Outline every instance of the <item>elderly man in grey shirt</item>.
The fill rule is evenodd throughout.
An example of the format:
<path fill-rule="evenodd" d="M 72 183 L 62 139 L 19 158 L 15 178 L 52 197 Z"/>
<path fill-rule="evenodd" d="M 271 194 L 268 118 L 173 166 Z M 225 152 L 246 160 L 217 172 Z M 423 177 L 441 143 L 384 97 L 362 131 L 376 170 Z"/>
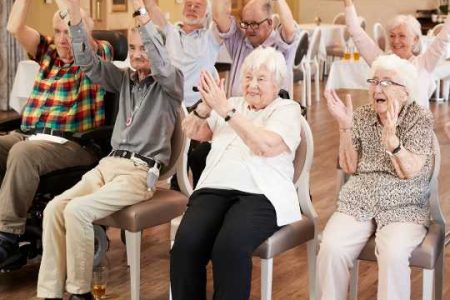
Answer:
<path fill-rule="evenodd" d="M 64 287 L 72 294 L 71 299 L 91 299 L 90 288 L 94 250 L 94 234 L 92 222 L 111 214 L 127 206 L 152 198 L 154 187 L 150 182 L 157 177 L 158 169 L 162 165 L 168 165 L 171 150 L 170 141 L 175 125 L 177 113 L 183 99 L 183 73 L 171 64 L 161 36 L 147 14 L 142 0 L 132 0 L 136 12 L 133 15 L 141 26 L 130 31 L 129 36 L 129 51 L 131 65 L 136 71 L 118 69 L 112 63 L 101 61 L 97 58 L 91 48 L 79 14 L 79 0 L 69 0 L 68 2 L 70 12 L 72 44 L 76 64 L 80 66 L 93 81 L 103 86 L 106 90 L 120 94 L 119 110 L 111 142 L 113 150 L 109 156 L 101 160 L 98 166 L 83 176 L 82 180 L 71 189 L 58 196 L 49 203 L 44 211 L 43 232 L 43 254 L 38 282 L 38 297 L 58 299 L 63 297 Z"/>

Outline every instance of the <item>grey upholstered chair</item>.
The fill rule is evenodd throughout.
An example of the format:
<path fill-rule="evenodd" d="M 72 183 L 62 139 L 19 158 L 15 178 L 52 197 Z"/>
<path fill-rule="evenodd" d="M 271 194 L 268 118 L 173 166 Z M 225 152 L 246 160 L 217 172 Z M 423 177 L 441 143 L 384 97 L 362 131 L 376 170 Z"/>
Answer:
<path fill-rule="evenodd" d="M 311 130 L 306 120 L 301 116 L 301 142 L 296 152 L 294 163 L 295 167 L 294 180 L 302 214 L 302 220 L 285 226 L 275 233 L 256 249 L 253 255 L 261 258 L 261 299 L 266 300 L 270 300 L 272 291 L 273 258 L 278 255 L 306 242 L 307 245 L 309 274 L 309 291 L 311 300 L 316 298 L 316 259 L 318 220 L 316 212 L 312 205 L 309 190 L 309 179 L 314 150 Z M 171 221 L 171 245 L 173 243 L 181 218 L 181 216 Z M 186 186 L 187 182 L 182 180 L 182 185 Z"/>
<path fill-rule="evenodd" d="M 141 202 L 123 209 L 107 217 L 97 221 L 95 223 L 101 225 L 119 228 L 125 231 L 127 259 L 130 270 L 131 296 L 131 300 L 139 300 L 140 286 L 140 260 L 141 234 L 144 229 L 170 222 L 173 219 L 181 215 L 185 211 L 188 199 L 188 194 L 168 189 L 158 188 L 153 197 L 149 200 Z M 186 176 L 187 168 L 187 150 L 189 141 L 185 136 L 181 128 L 181 123 L 187 113 L 183 107 L 178 114 L 176 126 L 171 141 L 171 156 L 169 165 L 162 170 L 159 180 L 164 181 L 171 177 L 175 172 L 181 177 Z"/>
<path fill-rule="evenodd" d="M 410 260 L 410 266 L 423 269 L 423 299 L 432 300 L 430 299 L 442 300 L 443 293 L 444 260 L 445 238 L 445 219 L 440 207 L 438 188 L 438 178 L 441 162 L 439 144 L 435 135 L 433 146 L 435 152 L 434 159 L 434 168 L 430 182 L 430 191 L 429 198 L 431 209 L 431 218 L 432 222 L 423 241 L 412 253 Z M 359 260 L 370 261 L 376 261 L 375 250 L 375 239 L 373 235 L 361 252 L 355 265 L 351 272 L 350 295 L 350 299 L 357 300 L 358 270 Z M 344 181 L 343 171 L 339 171 L 340 183 Z"/>

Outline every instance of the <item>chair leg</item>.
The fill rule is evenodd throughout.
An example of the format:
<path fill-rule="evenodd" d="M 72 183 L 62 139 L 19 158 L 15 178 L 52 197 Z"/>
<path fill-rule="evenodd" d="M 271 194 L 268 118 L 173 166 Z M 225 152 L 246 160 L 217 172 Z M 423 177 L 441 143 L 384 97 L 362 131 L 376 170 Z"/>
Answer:
<path fill-rule="evenodd" d="M 450 80 L 448 79 L 443 79 L 442 82 L 442 96 L 444 101 L 448 101 L 449 100 L 450 84 Z"/>
<path fill-rule="evenodd" d="M 435 300 L 442 300 L 443 298 L 444 278 L 444 249 L 446 248 L 442 248 L 441 253 L 436 262 L 435 267 L 434 276 L 435 274 L 434 281 L 434 294 Z"/>
<path fill-rule="evenodd" d="M 133 232 L 125 231 L 126 238 L 127 256 L 129 260 L 130 270 L 130 286 L 131 290 L 130 291 L 132 300 L 139 300 L 140 288 L 140 261 L 141 239 L 141 232 Z M 127 254 L 130 253 L 130 255 Z"/>
<path fill-rule="evenodd" d="M 317 284 L 316 263 L 317 243 L 318 242 L 314 239 L 308 242 L 307 243 L 307 257 L 308 261 L 309 279 L 309 299 L 311 300 L 315 300 L 317 297 Z"/>
<path fill-rule="evenodd" d="M 171 284 L 170 279 L 169 282 L 169 300 L 173 300 L 172 299 Z M 171 240 L 170 243 L 170 248 L 171 250 L 174 244 L 174 240 Z"/>
<path fill-rule="evenodd" d="M 319 65 L 316 61 L 316 67 L 315 80 L 315 84 L 316 102 L 319 102 L 320 100 L 320 86 L 319 73 L 320 67 L 319 69 Z"/>
<path fill-rule="evenodd" d="M 359 261 L 357 260 L 354 265 L 354 266 L 350 271 L 351 276 L 350 281 L 350 300 L 357 300 L 358 296 L 358 277 L 359 265 Z"/>
<path fill-rule="evenodd" d="M 272 286 L 273 264 L 273 259 L 271 258 L 269 259 L 261 259 L 261 299 L 264 300 L 271 300 L 272 292 Z"/>
<path fill-rule="evenodd" d="M 423 269 L 423 289 L 422 293 L 423 295 L 422 299 L 425 300 L 431 300 L 434 298 L 433 295 L 433 283 L 435 275 L 435 270 L 433 270 Z"/>

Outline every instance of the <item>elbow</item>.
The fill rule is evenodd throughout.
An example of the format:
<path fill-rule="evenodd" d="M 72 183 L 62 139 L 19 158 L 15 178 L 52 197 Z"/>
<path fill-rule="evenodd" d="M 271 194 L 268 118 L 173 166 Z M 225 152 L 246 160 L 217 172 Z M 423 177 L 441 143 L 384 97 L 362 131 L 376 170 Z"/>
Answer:
<path fill-rule="evenodd" d="M 10 22 L 8 22 L 7 26 L 7 30 L 11 35 L 16 36 L 19 30 L 17 26 L 14 25 Z"/>

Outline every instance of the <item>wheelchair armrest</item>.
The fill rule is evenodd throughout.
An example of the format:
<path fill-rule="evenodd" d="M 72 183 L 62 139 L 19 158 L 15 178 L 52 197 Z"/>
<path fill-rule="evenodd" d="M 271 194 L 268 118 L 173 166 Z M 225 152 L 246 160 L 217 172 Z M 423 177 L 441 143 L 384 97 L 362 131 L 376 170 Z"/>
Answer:
<path fill-rule="evenodd" d="M 73 135 L 72 138 L 77 141 L 81 144 L 92 141 L 101 140 L 110 140 L 112 135 L 113 127 L 114 126 L 104 126 L 92 129 L 82 132 L 78 132 Z"/>
<path fill-rule="evenodd" d="M 21 121 L 21 117 L 19 116 L 12 116 L 14 117 L 9 117 L 0 121 L 0 132 L 7 132 L 20 128 Z"/>

